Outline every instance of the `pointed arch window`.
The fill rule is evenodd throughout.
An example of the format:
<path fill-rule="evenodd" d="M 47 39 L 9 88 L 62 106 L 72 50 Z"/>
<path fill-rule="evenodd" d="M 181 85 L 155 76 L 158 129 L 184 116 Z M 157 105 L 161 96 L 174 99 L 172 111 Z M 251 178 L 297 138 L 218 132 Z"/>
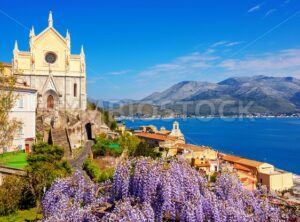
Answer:
<path fill-rule="evenodd" d="M 73 87 L 73 96 L 76 97 L 77 97 L 77 84 L 75 83 Z"/>

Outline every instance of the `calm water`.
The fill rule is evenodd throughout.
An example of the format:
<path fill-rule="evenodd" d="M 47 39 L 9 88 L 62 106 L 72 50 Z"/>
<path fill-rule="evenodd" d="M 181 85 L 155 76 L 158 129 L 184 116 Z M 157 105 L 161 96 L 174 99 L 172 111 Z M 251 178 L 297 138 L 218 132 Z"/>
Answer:
<path fill-rule="evenodd" d="M 300 174 L 300 118 L 272 118 L 268 119 L 184 119 L 177 119 L 180 125 L 181 130 L 185 136 L 187 143 L 210 146 L 220 151 L 261 161 L 270 163 L 279 168 L 287 170 L 295 173 Z M 125 121 L 127 128 L 136 128 L 141 125 L 154 125 L 159 128 L 164 125 L 168 130 L 172 128 L 173 119 L 164 120 L 137 120 L 133 121 L 127 120 Z"/>

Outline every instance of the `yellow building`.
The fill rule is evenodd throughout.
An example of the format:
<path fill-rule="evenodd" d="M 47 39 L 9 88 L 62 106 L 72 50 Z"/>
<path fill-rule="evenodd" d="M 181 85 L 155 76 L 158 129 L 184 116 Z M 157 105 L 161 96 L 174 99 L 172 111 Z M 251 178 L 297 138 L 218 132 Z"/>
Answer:
<path fill-rule="evenodd" d="M 293 178 L 292 174 L 281 170 L 275 170 L 274 166 L 270 164 L 261 162 L 240 157 L 231 155 L 221 155 L 221 159 L 227 163 L 231 164 L 233 168 L 237 173 L 239 177 L 243 183 L 246 187 L 253 186 L 254 188 L 257 187 L 252 184 L 259 184 L 264 185 L 271 191 L 281 191 L 291 189 L 293 186 Z"/>
<path fill-rule="evenodd" d="M 266 185 L 267 188 L 272 191 L 283 191 L 291 189 L 294 186 L 293 181 L 293 177 L 292 173 L 287 172 L 282 170 L 274 170 L 273 172 L 259 173 L 258 176 L 258 182 L 264 185 Z"/>
<path fill-rule="evenodd" d="M 126 125 L 123 123 L 118 123 L 117 126 L 117 130 L 121 132 L 121 135 L 122 133 L 123 135 L 126 130 Z"/>
<path fill-rule="evenodd" d="M 29 36 L 29 50 L 27 51 L 20 50 L 16 41 L 13 52 L 12 67 L 12 72 L 19 82 L 25 83 L 31 87 L 37 89 L 38 93 L 38 101 L 37 108 L 42 110 L 46 109 L 69 110 L 85 110 L 86 108 L 87 97 L 86 88 L 86 67 L 84 50 L 82 46 L 80 54 L 71 54 L 71 39 L 70 34 L 67 30 L 65 37 L 60 34 L 54 27 L 54 22 L 50 11 L 48 22 L 48 26 L 40 33 L 36 35 L 33 26 L 30 31 Z"/>
<path fill-rule="evenodd" d="M 177 149 L 177 153 L 182 154 L 185 158 L 190 160 L 194 158 L 195 159 L 203 159 L 216 160 L 218 157 L 218 152 L 214 150 L 209 147 L 205 146 L 200 146 L 189 144 L 183 144 L 179 143 L 175 145 L 172 147 Z"/>
<path fill-rule="evenodd" d="M 185 144 L 177 143 L 179 144 L 175 144 L 172 148 L 176 154 L 176 155 L 180 155 L 186 160 L 193 166 L 200 170 L 204 170 L 206 174 L 210 174 L 219 171 L 219 167 L 218 152 L 206 146 L 200 146 L 189 144 Z"/>
<path fill-rule="evenodd" d="M 177 154 L 175 153 L 173 153 L 173 149 L 169 149 L 171 148 L 177 143 L 179 142 L 177 137 L 170 136 L 158 134 L 153 133 L 140 132 L 135 134 L 135 136 L 139 137 L 141 139 L 146 143 L 150 145 L 151 147 L 156 148 L 160 148 L 160 151 L 166 151 L 166 156 L 173 156 Z"/>
<path fill-rule="evenodd" d="M 184 136 L 181 132 L 179 127 L 179 123 L 175 121 L 173 124 L 173 128 L 171 132 L 162 127 L 161 126 L 160 130 L 157 130 L 156 126 L 152 125 L 146 126 L 140 126 L 138 131 L 135 131 L 135 135 L 140 138 L 151 146 L 159 149 L 160 152 L 163 152 L 163 156 L 173 156 L 177 155 L 177 148 L 174 147 L 175 144 L 184 144 L 185 140 Z"/>
<path fill-rule="evenodd" d="M 12 65 L 10 63 L 6 63 L 0 62 L 0 74 L 6 76 L 10 76 L 12 73 Z"/>

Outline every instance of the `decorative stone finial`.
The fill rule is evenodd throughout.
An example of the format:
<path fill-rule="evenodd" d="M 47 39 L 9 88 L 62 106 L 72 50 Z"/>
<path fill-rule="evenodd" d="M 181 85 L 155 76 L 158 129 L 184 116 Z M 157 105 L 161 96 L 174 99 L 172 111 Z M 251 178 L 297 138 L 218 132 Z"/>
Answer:
<path fill-rule="evenodd" d="M 67 28 L 66 39 L 69 40 L 70 40 L 70 34 Z"/>
<path fill-rule="evenodd" d="M 19 51 L 18 47 L 18 43 L 16 39 L 14 47 L 14 51 L 17 52 Z"/>
<path fill-rule="evenodd" d="M 30 31 L 30 38 L 35 36 L 35 33 L 33 25 L 32 28 Z"/>
<path fill-rule="evenodd" d="M 84 48 L 82 44 L 81 49 L 81 53 L 80 53 L 83 57 L 85 55 L 84 52 Z"/>
<path fill-rule="evenodd" d="M 48 25 L 49 27 L 53 27 L 53 22 L 52 11 L 50 11 L 49 14 Z"/>
<path fill-rule="evenodd" d="M 70 34 L 68 30 L 67 29 L 66 38 L 65 39 L 68 47 L 70 51 L 71 46 L 70 39 Z M 69 51 L 69 53 L 70 53 L 70 52 Z"/>

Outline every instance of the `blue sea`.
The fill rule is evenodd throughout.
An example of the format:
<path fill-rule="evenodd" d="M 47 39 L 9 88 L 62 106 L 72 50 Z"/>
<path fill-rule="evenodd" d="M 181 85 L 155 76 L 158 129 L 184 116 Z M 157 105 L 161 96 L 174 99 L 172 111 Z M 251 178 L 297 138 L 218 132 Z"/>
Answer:
<path fill-rule="evenodd" d="M 181 131 L 185 136 L 187 143 L 210 146 L 219 151 L 252 159 L 273 164 L 275 167 L 289 171 L 300 175 L 300 118 L 260 118 L 236 119 L 228 118 L 224 119 L 218 118 L 208 119 L 198 119 L 176 119 L 179 122 Z M 124 121 L 127 128 L 137 128 L 141 125 L 154 125 L 159 128 L 164 125 L 167 129 L 172 129 L 172 124 L 175 119 L 167 119 L 143 120 L 128 120 Z"/>

